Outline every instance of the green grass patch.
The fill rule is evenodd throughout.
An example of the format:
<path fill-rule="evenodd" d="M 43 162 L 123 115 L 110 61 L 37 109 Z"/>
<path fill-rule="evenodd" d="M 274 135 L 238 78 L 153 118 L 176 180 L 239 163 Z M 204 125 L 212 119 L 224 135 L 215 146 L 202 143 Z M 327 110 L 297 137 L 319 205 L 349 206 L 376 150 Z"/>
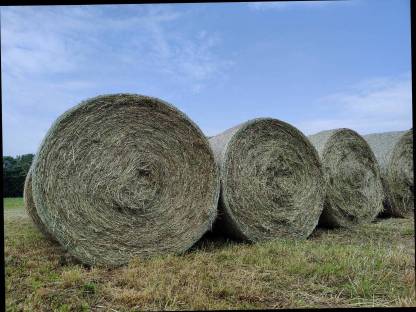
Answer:
<path fill-rule="evenodd" d="M 23 214 L 5 214 L 6 302 L 8 311 L 33 310 L 70 311 L 108 310 L 125 311 L 150 310 L 260 309 L 273 308 L 387 306 L 415 306 L 414 245 L 414 232 L 413 219 L 386 219 L 351 230 L 317 230 L 310 239 L 303 241 L 279 240 L 258 244 L 243 244 L 227 241 L 204 241 L 182 256 L 161 256 L 146 260 L 133 259 L 128 266 L 110 270 L 98 267 L 87 268 L 74 262 L 61 260 L 67 257 L 62 248 L 45 240 L 21 209 Z"/>
<path fill-rule="evenodd" d="M 18 197 L 16 198 L 3 198 L 4 209 L 20 208 L 24 207 L 24 202 L 22 197 Z"/>

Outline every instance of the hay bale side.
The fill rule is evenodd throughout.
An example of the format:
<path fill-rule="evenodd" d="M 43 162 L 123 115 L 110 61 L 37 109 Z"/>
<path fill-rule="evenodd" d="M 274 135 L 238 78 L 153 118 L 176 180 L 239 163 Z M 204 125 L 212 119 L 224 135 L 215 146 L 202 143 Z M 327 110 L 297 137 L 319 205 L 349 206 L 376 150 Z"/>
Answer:
<path fill-rule="evenodd" d="M 414 211 L 414 182 L 413 159 L 413 131 L 409 130 L 403 134 L 395 145 L 393 149 L 387 169 L 387 177 L 386 179 L 389 186 L 393 213 L 398 216 L 405 216 Z"/>
<path fill-rule="evenodd" d="M 380 167 L 381 172 L 386 175 L 387 171 L 387 167 L 389 162 L 395 145 L 400 139 L 406 131 L 391 131 L 393 132 L 375 133 L 362 136 L 367 142 L 371 148 L 373 152 L 376 157 Z"/>
<path fill-rule="evenodd" d="M 349 129 L 343 128 L 319 132 L 308 137 L 317 150 L 319 154 L 323 167 L 326 184 L 326 194 L 325 207 L 320 220 L 321 225 L 333 227 L 348 227 L 359 223 L 372 222 L 382 209 L 383 191 L 379 166 L 374 155 L 366 141 L 357 133 Z"/>
<path fill-rule="evenodd" d="M 53 242 L 57 242 L 52 235 L 48 230 L 40 218 L 39 218 L 33 198 L 32 187 L 32 176 L 31 169 L 29 169 L 28 173 L 25 180 L 24 186 L 24 190 L 23 195 L 25 208 L 27 213 L 35 225 L 38 229 L 44 236 L 44 237 Z"/>
<path fill-rule="evenodd" d="M 309 236 L 316 226 L 323 207 L 324 193 L 323 184 L 323 175 L 317 152 L 303 134 L 293 126 L 277 119 L 267 118 L 259 118 L 241 124 L 213 137 L 209 140 L 221 173 L 221 192 L 219 208 L 219 216 L 213 231 L 220 231 L 236 239 L 254 242 L 284 237 L 289 238 L 305 238 Z"/>
<path fill-rule="evenodd" d="M 381 217 L 396 217 L 400 216 L 400 212 L 396 210 L 392 204 L 392 197 L 389 184 L 387 180 L 387 170 L 391 157 L 394 147 L 406 131 L 392 131 L 394 132 L 375 133 L 362 136 L 367 142 L 370 146 L 376 157 L 380 167 L 381 175 L 382 182 L 384 191 L 383 208 L 382 212 L 380 214 Z"/>
<path fill-rule="evenodd" d="M 168 103 L 155 98 L 132 94 L 116 94 L 96 97 L 83 102 L 60 116 L 51 127 L 42 142 L 33 165 L 32 182 L 35 203 L 39 216 L 48 229 L 68 252 L 85 264 L 116 266 L 128 263 L 132 257 L 146 257 L 170 253 L 182 253 L 189 249 L 211 226 L 216 216 L 219 193 L 219 174 L 208 141 L 200 130 L 188 117 Z"/>

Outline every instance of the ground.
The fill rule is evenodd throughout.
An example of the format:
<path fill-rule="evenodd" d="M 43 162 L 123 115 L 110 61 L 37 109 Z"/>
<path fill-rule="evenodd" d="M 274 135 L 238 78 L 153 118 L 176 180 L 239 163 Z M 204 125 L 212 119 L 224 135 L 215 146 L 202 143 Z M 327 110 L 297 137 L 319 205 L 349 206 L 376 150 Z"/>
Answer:
<path fill-rule="evenodd" d="M 6 303 L 8 311 L 122 311 L 155 310 L 248 309 L 306 307 L 415 306 L 415 271 L 414 218 L 379 219 L 374 223 L 351 229 L 319 229 L 306 241 L 289 241 L 279 240 L 253 245 L 220 240 L 205 239 L 183 256 L 167 256 L 146 260 L 134 259 L 125 267 L 114 269 L 84 267 L 73 260 L 57 245 L 47 241 L 35 227 L 25 212 L 22 199 L 4 199 L 6 286 Z"/>

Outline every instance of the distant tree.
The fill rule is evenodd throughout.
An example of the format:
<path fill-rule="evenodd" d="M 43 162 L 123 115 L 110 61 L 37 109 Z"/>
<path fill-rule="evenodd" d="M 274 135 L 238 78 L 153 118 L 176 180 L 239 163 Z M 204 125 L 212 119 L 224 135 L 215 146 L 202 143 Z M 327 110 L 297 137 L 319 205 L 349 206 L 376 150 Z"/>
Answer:
<path fill-rule="evenodd" d="M 13 167 L 14 166 L 15 166 L 16 161 L 13 157 L 9 156 L 4 156 L 3 159 L 3 169 L 6 170 L 7 170 Z"/>
<path fill-rule="evenodd" d="M 14 158 L 10 156 L 3 156 L 3 197 L 19 197 L 23 196 L 24 181 L 31 165 L 34 155 L 32 154 L 25 154 Z"/>

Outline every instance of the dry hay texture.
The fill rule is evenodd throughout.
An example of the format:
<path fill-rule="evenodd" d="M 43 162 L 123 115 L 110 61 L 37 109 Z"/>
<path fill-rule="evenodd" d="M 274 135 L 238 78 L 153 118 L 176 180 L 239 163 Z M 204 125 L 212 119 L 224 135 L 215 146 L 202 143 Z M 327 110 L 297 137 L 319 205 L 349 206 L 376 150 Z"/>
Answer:
<path fill-rule="evenodd" d="M 55 242 L 53 235 L 49 231 L 42 221 L 39 217 L 36 208 L 33 198 L 32 191 L 32 176 L 31 169 L 29 169 L 28 173 L 25 180 L 24 187 L 23 198 L 24 196 L 24 203 L 27 213 L 35 225 L 44 236 L 51 241 Z"/>
<path fill-rule="evenodd" d="M 408 213 L 414 211 L 414 182 L 413 159 L 413 131 L 411 130 L 405 133 L 396 144 L 393 150 L 390 161 L 387 168 L 387 179 L 390 189 L 392 201 L 392 205 L 399 215 L 404 216 Z"/>
<path fill-rule="evenodd" d="M 362 223 L 372 222 L 383 208 L 382 204 L 383 198 L 383 190 L 379 165 L 371 149 L 365 140 L 358 133 L 349 129 L 344 128 L 324 131 L 308 137 L 317 150 L 320 156 L 323 167 L 326 184 L 326 193 L 325 206 L 320 221 L 321 225 L 333 227 L 348 227 Z"/>
<path fill-rule="evenodd" d="M 398 142 L 405 132 L 406 131 L 392 131 L 394 132 L 389 132 L 369 134 L 363 136 L 370 146 L 374 153 L 379 163 L 380 167 L 383 185 L 384 193 L 383 205 L 384 209 L 380 214 L 382 216 L 389 217 L 390 216 L 397 217 L 401 215 L 399 211 L 395 207 L 392 203 L 392 199 L 391 190 L 389 184 L 387 180 L 387 171 L 394 147 Z"/>
<path fill-rule="evenodd" d="M 32 187 L 34 200 L 39 216 L 48 229 L 68 252 L 85 264 L 116 266 L 126 264 L 133 256 L 144 257 L 169 253 L 182 253 L 189 249 L 211 226 L 215 219 L 220 186 L 218 169 L 208 142 L 199 128 L 186 116 L 168 103 L 155 98 L 131 94 L 116 94 L 96 97 L 83 102 L 66 112 L 55 121 L 42 142 L 33 165 Z"/>
<path fill-rule="evenodd" d="M 413 131 L 412 130 L 371 134 L 364 136 L 367 141 L 373 150 L 381 166 L 384 187 L 385 191 L 384 208 L 384 215 L 398 217 L 406 215 L 408 212 L 412 212 L 414 208 L 413 159 Z"/>
<path fill-rule="evenodd" d="M 236 239 L 254 242 L 278 238 L 305 238 L 309 236 L 316 226 L 323 207 L 324 196 L 323 181 L 323 175 L 317 152 L 304 135 L 294 127 L 277 119 L 265 118 L 259 118 L 244 123 L 213 137 L 209 140 L 221 173 L 221 192 L 219 208 L 219 218 L 215 226 L 215 231 L 224 233 Z"/>

